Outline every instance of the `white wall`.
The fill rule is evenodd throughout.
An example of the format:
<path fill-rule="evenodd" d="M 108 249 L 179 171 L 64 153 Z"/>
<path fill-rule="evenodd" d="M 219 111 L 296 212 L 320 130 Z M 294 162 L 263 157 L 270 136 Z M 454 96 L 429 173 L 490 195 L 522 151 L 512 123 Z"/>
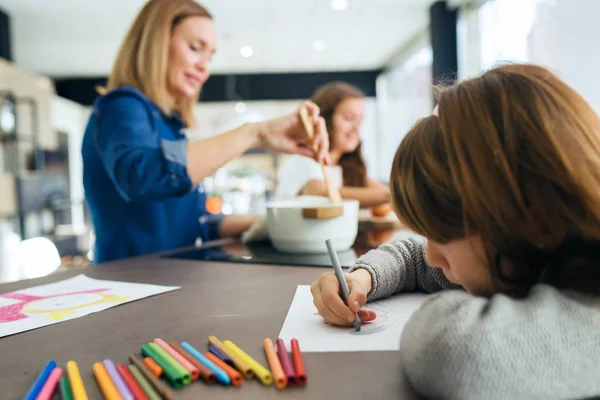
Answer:
<path fill-rule="evenodd" d="M 378 96 L 380 131 L 380 139 L 378 145 L 378 168 L 380 179 L 388 180 L 394 155 L 401 141 L 416 121 L 418 119 L 431 114 L 433 106 L 432 83 L 432 51 L 429 45 L 418 46 L 406 53 L 403 61 L 387 71 L 378 78 Z"/>
<path fill-rule="evenodd" d="M 600 53 L 598 49 L 598 38 L 600 38 L 600 24 L 598 20 L 600 13 L 600 1 L 594 0 L 546 0 L 538 4 L 528 41 L 530 61 L 547 66 L 557 73 L 589 102 L 596 112 L 600 112 Z"/>
<path fill-rule="evenodd" d="M 479 9 L 462 13 L 459 25 L 459 50 L 461 62 L 461 78 L 467 78 L 475 76 L 494 65 L 504 62 L 529 62 L 542 65 L 556 73 L 584 97 L 596 111 L 600 113 L 600 80 L 597 75 L 600 70 L 600 54 L 597 50 L 600 27 L 597 17 L 600 13 L 600 0 L 490 0 Z"/>

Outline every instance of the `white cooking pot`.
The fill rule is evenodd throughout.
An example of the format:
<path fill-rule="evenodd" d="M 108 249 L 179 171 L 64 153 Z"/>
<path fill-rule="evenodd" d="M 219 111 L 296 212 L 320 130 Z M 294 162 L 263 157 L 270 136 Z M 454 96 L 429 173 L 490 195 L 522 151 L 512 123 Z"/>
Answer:
<path fill-rule="evenodd" d="M 309 208 L 331 207 L 332 203 L 327 198 L 315 196 L 300 196 L 293 199 L 275 201 L 267 204 L 267 223 L 269 235 L 274 247 L 281 252 L 296 253 L 327 253 L 325 240 L 330 239 L 336 251 L 346 250 L 352 246 L 357 236 L 358 226 L 359 202 L 355 200 L 343 200 L 343 214 L 339 217 L 320 219 L 304 218 L 302 209 Z"/>

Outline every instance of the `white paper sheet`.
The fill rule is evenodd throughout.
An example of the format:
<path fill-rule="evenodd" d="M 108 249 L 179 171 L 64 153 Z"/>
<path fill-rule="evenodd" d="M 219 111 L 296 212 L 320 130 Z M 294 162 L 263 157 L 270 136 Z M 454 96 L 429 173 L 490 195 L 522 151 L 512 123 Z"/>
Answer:
<path fill-rule="evenodd" d="M 351 327 L 337 327 L 326 324 L 318 313 L 313 301 L 309 286 L 301 285 L 297 289 L 279 336 L 286 344 L 291 351 L 289 341 L 293 338 L 298 339 L 302 352 L 331 352 L 382 351 L 399 350 L 400 337 L 405 324 L 414 311 L 418 309 L 428 295 L 412 293 L 397 295 L 387 299 L 367 304 L 364 308 L 375 311 L 378 315 L 375 321 L 362 324 L 360 333 L 356 331 Z"/>
<path fill-rule="evenodd" d="M 84 316 L 88 314 L 104 310 L 125 303 L 151 296 L 179 289 L 179 287 L 172 287 L 92 279 L 83 274 L 66 280 L 9 293 L 0 294 L 0 337 L 6 336 Z"/>

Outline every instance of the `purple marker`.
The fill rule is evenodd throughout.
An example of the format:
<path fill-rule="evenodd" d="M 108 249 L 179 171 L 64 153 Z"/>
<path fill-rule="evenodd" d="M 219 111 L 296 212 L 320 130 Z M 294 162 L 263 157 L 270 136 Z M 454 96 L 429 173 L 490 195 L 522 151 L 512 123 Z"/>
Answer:
<path fill-rule="evenodd" d="M 209 345 L 208 349 L 210 353 L 211 353 L 224 362 L 233 367 L 233 363 L 231 359 L 229 357 L 216 347 L 212 345 Z"/>
<path fill-rule="evenodd" d="M 114 364 L 110 359 L 103 360 L 103 364 L 111 379 L 123 399 L 124 400 L 135 400 L 132 394 L 120 375 L 117 370 Z"/>

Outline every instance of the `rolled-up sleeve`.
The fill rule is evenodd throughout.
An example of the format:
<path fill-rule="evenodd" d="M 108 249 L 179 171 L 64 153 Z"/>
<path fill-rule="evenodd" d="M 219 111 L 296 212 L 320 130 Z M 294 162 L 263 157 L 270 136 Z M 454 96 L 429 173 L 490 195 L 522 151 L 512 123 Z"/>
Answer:
<path fill-rule="evenodd" d="M 160 199 L 188 194 L 193 186 L 187 171 L 187 163 L 186 140 L 158 140 L 153 124 L 153 117 L 147 105 L 141 99 L 133 96 L 123 96 L 107 97 L 97 107 L 97 120 L 94 135 L 95 145 L 109 176 L 126 202 L 142 199 Z"/>

